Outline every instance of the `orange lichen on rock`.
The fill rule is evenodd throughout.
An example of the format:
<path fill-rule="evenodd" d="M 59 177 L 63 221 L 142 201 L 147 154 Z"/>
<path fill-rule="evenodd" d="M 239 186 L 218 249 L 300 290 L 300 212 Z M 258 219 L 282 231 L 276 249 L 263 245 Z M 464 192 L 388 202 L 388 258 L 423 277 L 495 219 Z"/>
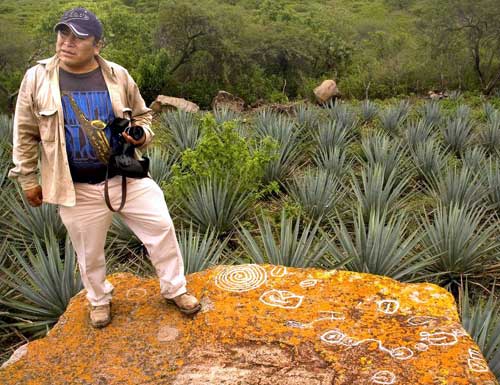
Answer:
<path fill-rule="evenodd" d="M 314 384 L 403 384 L 498 385 L 476 345 L 461 326 L 453 297 L 440 287 L 430 284 L 404 284 L 386 277 L 344 271 L 290 268 L 267 265 L 218 266 L 188 277 L 188 289 L 202 299 L 202 311 L 193 317 L 184 316 L 160 297 L 158 281 L 154 279 L 142 279 L 129 274 L 116 274 L 108 277 L 115 287 L 112 309 L 113 322 L 102 330 L 93 329 L 89 324 L 87 304 L 83 292 L 73 298 L 67 310 L 47 337 L 30 343 L 26 354 L 22 359 L 0 371 L 0 383 L 5 385 L 110 384 L 122 385 L 135 384 L 270 384 L 275 385 Z"/>

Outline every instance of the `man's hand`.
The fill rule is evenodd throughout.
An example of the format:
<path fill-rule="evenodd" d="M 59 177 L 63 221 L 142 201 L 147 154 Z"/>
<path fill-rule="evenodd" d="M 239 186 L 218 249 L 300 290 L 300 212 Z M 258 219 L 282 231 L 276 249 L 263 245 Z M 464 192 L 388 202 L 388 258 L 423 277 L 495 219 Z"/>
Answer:
<path fill-rule="evenodd" d="M 139 147 L 143 145 L 146 139 L 146 136 L 142 127 L 137 127 L 140 128 L 142 131 L 142 135 L 139 139 L 135 139 L 125 131 L 123 131 L 122 135 L 125 140 L 129 143 L 133 144 L 134 146 Z"/>
<path fill-rule="evenodd" d="M 37 186 L 31 189 L 27 190 L 24 191 L 25 198 L 32 207 L 36 207 L 40 206 L 43 202 L 43 199 L 42 190 L 41 186 Z"/>

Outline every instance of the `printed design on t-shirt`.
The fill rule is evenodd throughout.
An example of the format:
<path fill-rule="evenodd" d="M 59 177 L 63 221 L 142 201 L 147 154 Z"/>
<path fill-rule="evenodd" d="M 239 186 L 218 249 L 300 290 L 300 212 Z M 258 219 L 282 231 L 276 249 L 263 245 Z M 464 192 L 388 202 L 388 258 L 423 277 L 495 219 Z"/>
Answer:
<path fill-rule="evenodd" d="M 109 159 L 110 151 L 109 137 L 110 135 L 109 129 L 105 129 L 107 121 L 111 121 L 114 117 L 108 91 L 62 91 L 62 98 L 66 131 L 67 149 L 70 160 L 74 165 L 85 163 L 87 167 L 92 163 L 98 163 L 107 164 Z"/>

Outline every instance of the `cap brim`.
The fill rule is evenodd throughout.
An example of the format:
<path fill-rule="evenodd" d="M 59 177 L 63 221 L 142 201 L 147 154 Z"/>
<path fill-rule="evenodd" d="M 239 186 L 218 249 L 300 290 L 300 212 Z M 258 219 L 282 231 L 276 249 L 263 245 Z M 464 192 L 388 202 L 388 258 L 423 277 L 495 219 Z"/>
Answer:
<path fill-rule="evenodd" d="M 84 38 L 91 36 L 90 34 L 83 31 L 71 23 L 64 22 L 60 22 L 56 24 L 54 28 L 54 31 L 57 31 L 59 27 L 64 26 L 66 26 L 71 29 L 71 30 L 77 37 Z"/>

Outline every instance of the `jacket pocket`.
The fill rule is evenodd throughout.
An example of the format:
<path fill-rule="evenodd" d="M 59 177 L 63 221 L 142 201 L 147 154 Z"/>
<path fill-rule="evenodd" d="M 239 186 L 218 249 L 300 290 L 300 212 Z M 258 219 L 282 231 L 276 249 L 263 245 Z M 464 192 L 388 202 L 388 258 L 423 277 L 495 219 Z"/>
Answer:
<path fill-rule="evenodd" d="M 40 137 L 42 141 L 49 141 L 51 142 L 55 140 L 55 132 L 57 129 L 58 122 L 58 118 L 57 109 L 53 108 L 43 109 L 38 112 Z"/>

